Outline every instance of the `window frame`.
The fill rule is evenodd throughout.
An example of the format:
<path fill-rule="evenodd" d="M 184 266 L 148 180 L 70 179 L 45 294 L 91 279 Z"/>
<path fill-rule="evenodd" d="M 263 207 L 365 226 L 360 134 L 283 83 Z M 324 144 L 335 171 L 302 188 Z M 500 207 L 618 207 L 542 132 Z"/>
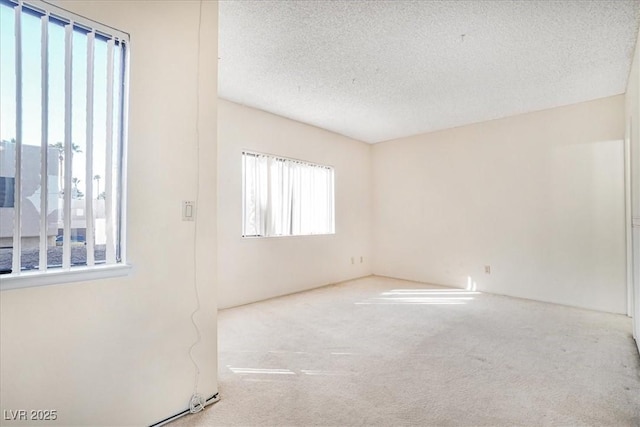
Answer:
<path fill-rule="evenodd" d="M 241 149 L 242 170 L 241 189 L 241 239 L 248 240 L 293 238 L 316 237 L 322 237 L 326 238 L 336 235 L 336 212 L 335 167 L 331 165 L 323 164 L 295 158 L 247 149 Z M 276 160 L 281 160 L 293 162 L 314 167 L 318 167 L 330 170 L 332 186 L 331 191 L 332 201 L 332 231 L 320 233 L 292 234 L 257 235 L 245 234 L 245 217 L 246 211 L 245 182 L 246 176 L 244 168 L 244 155 L 263 156 Z"/>
<path fill-rule="evenodd" d="M 114 260 L 110 264 L 107 256 L 104 263 L 76 266 L 70 265 L 61 267 L 25 270 L 0 275 L 0 291 L 33 287 L 126 276 L 130 274 L 132 267 L 127 261 L 127 161 L 130 73 L 130 35 L 124 32 L 41 0 L 0 0 L 5 6 L 12 7 L 17 14 L 31 14 L 48 17 L 48 25 L 52 25 L 51 20 L 67 25 L 72 24 L 72 33 L 76 29 L 94 33 L 96 37 L 113 40 L 122 52 L 119 67 L 114 67 L 113 75 L 118 77 L 119 84 L 112 87 L 113 94 L 119 93 L 118 102 L 112 102 L 115 120 L 119 122 L 113 129 L 112 150 L 116 150 L 117 156 L 111 154 L 113 161 L 117 163 L 118 174 L 113 179 L 117 186 L 113 190 L 111 203 L 116 203 L 113 213 L 117 226 L 114 232 Z M 22 88 L 16 95 L 16 123 L 21 120 Z M 71 215 L 71 210 L 67 210 L 69 204 L 65 204 L 64 211 L 65 217 Z M 40 97 L 43 113 L 49 107 L 42 104 L 47 98 Z M 70 251 L 71 238 L 65 235 L 66 244 Z M 22 45 L 16 54 L 16 58 L 22 58 Z M 16 150 L 24 147 L 21 140 L 16 146 Z M 22 178 L 17 176 L 19 171 L 17 168 L 15 180 L 19 182 Z M 19 205 L 22 201 L 17 196 L 14 204 Z M 16 139 L 22 135 L 16 127 Z M 14 221 L 21 221 L 20 216 L 14 215 Z M 14 222 L 14 236 L 16 235 Z M 41 222 L 43 216 L 40 212 Z"/>

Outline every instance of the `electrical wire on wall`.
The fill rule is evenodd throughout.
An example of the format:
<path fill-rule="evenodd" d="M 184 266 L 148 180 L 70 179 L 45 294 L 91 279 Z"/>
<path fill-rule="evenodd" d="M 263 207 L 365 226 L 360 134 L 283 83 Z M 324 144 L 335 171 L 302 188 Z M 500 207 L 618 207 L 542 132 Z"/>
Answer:
<path fill-rule="evenodd" d="M 200 368 L 193 356 L 193 350 L 201 342 L 201 332 L 195 320 L 195 316 L 200 310 L 201 306 L 198 288 L 197 271 L 197 246 L 198 226 L 199 220 L 196 213 L 194 224 L 193 243 L 193 282 L 196 300 L 196 307 L 191 314 L 191 320 L 197 335 L 196 339 L 189 348 L 189 357 L 195 368 L 194 389 L 190 400 L 189 409 L 190 413 L 196 413 L 202 411 L 206 404 L 206 400 L 198 391 Z M 196 182 L 195 207 L 199 206 L 200 184 L 200 115 L 200 64 L 201 42 L 202 12 L 202 8 L 203 0 L 200 0 L 199 6 L 197 47 L 196 76 L 196 119 L 195 134 Z"/>

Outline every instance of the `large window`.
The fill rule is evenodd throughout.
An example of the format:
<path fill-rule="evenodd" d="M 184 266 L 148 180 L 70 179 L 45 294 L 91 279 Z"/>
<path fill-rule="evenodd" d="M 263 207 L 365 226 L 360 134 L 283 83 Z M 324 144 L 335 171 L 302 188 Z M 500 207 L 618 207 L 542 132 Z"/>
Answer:
<path fill-rule="evenodd" d="M 124 156 L 126 113 L 128 35 L 43 2 L 0 0 L 0 163 L 0 268 L 3 290 L 11 278 L 90 269 L 122 263 L 124 258 L 123 236 Z"/>
<path fill-rule="evenodd" d="M 243 237 L 287 236 L 323 234 L 331 234 L 335 232 L 334 209 L 334 172 L 333 168 L 297 160 L 250 152 L 243 152 Z"/>

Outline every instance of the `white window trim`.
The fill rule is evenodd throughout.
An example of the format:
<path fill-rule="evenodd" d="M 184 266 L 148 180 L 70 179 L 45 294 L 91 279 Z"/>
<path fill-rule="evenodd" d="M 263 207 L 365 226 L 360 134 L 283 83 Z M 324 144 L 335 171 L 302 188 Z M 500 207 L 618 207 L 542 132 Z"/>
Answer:
<path fill-rule="evenodd" d="M 60 284 L 113 278 L 127 276 L 131 273 L 133 267 L 128 264 L 119 263 L 111 265 L 101 265 L 89 267 L 75 267 L 69 270 L 57 270 L 53 269 L 42 272 L 37 270 L 21 272 L 17 274 L 5 275 L 0 276 L 0 291 Z"/>
<path fill-rule="evenodd" d="M 93 28 L 99 33 L 106 35 L 113 36 L 119 39 L 129 41 L 130 35 L 127 33 L 77 14 L 62 8 L 48 1 L 38 0 L 9 0 L 16 3 L 21 3 L 25 7 L 29 8 L 44 14 L 48 13 L 57 19 L 66 22 L 73 21 L 76 26 L 81 26 L 87 29 Z"/>
<path fill-rule="evenodd" d="M 325 168 L 332 171 L 334 183 L 333 192 L 333 231 L 329 232 L 302 234 L 265 235 L 249 235 L 245 234 L 244 225 L 245 206 L 244 183 L 245 176 L 243 171 L 241 194 L 242 192 L 242 211 L 241 238 L 244 240 L 283 239 L 292 238 L 306 238 L 329 237 L 336 236 L 336 219 L 335 215 L 336 208 L 335 185 L 335 167 L 332 165 L 323 164 L 295 158 L 264 152 L 260 152 L 248 149 L 241 149 L 241 156 L 248 155 L 261 156 L 265 156 L 277 159 L 291 161 L 315 167 Z"/>
<path fill-rule="evenodd" d="M 123 61 L 124 72 L 122 84 L 127 90 L 123 91 L 123 97 L 120 101 L 121 136 L 120 174 L 120 190 L 118 195 L 120 206 L 119 212 L 120 218 L 119 243 L 120 261 L 112 264 L 103 264 L 87 266 L 74 266 L 66 268 L 53 268 L 44 270 L 28 270 L 7 274 L 0 275 L 0 291 L 52 285 L 105 279 L 129 276 L 133 270 L 133 266 L 127 263 L 127 183 L 128 143 L 129 81 L 130 53 L 129 34 L 61 8 L 46 1 L 36 0 L 10 0 L 24 8 L 29 8 L 66 22 L 72 22 L 76 25 L 94 29 L 98 33 L 114 37 L 118 40 L 127 44 Z"/>
<path fill-rule="evenodd" d="M 254 240 L 283 239 L 293 239 L 316 238 L 332 238 L 338 235 L 334 229 L 334 232 L 328 233 L 307 234 L 285 235 L 271 235 L 263 236 L 243 235 L 240 237 L 244 240 Z"/>

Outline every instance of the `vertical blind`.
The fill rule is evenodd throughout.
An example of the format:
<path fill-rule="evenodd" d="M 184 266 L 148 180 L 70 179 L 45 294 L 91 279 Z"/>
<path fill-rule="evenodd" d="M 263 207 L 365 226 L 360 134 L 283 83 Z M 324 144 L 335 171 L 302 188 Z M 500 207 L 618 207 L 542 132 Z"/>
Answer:
<path fill-rule="evenodd" d="M 3 83 L 3 91 L 10 90 L 14 92 L 15 105 L 1 105 L 7 113 L 2 115 L 3 143 L 2 175 L 14 177 L 13 208 L 2 213 L 13 218 L 11 272 L 16 273 L 26 269 L 46 270 L 53 267 L 68 269 L 75 265 L 93 266 L 97 263 L 115 264 L 122 260 L 122 205 L 124 142 L 125 133 L 128 35 L 41 1 L 0 0 L 3 28 L 0 28 L 4 46 L 12 46 L 2 52 L 2 72 L 10 76 Z M 31 253 L 34 239 L 38 240 L 36 260 Z M 61 256 L 51 251 L 55 246 L 62 246 Z M 35 227 L 39 228 L 39 237 L 28 231 Z M 87 249 L 76 248 L 78 243 L 85 245 Z M 4 84 L 11 80 L 11 88 L 7 89 Z M 5 141 L 5 132 L 12 132 Z"/>
<path fill-rule="evenodd" d="M 300 235 L 331 234 L 335 232 L 334 204 L 334 170 L 330 167 L 286 158 L 251 152 L 243 152 L 243 236 L 250 237 L 287 236 Z"/>

